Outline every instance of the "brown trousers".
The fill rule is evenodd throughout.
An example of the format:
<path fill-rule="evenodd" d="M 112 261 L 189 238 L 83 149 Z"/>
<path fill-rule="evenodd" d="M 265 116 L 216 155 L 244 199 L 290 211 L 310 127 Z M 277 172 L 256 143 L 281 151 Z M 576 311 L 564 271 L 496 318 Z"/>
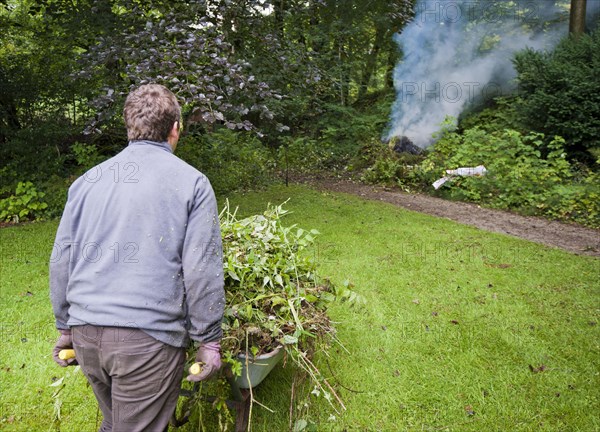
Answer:
<path fill-rule="evenodd" d="M 100 432 L 165 432 L 168 428 L 168 422 L 176 407 L 185 361 L 185 350 L 162 343 L 138 329 L 119 327 L 107 327 L 85 325 L 72 327 L 73 344 L 78 362 L 84 374 L 90 383 L 103 415 L 103 420 Z"/>

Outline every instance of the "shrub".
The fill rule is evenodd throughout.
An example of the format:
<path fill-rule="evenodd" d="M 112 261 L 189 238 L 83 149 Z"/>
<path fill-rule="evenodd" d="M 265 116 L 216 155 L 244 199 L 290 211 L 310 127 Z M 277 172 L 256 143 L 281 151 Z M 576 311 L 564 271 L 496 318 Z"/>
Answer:
<path fill-rule="evenodd" d="M 379 135 L 387 121 L 387 117 L 382 116 L 378 113 L 374 115 L 368 112 L 361 112 L 352 107 L 330 104 L 326 106 L 327 111 L 321 116 L 317 125 L 320 139 L 333 144 L 337 147 L 346 149 L 348 153 L 352 153 L 360 144 L 371 137 Z"/>
<path fill-rule="evenodd" d="M 376 139 L 371 139 L 368 143 L 364 145 L 350 161 L 349 170 L 362 172 L 361 180 L 373 184 L 380 184 L 400 186 L 406 189 L 407 185 L 413 182 L 413 171 L 418 164 L 423 161 L 424 156 L 405 153 L 397 153 L 390 148 L 390 144 L 384 143 Z"/>
<path fill-rule="evenodd" d="M 493 207 L 516 210 L 530 214 L 541 214 L 553 218 L 576 221 L 591 226 L 599 226 L 598 198 L 600 191 L 598 184 L 598 175 L 586 169 L 577 179 L 574 168 L 566 157 L 565 140 L 557 136 L 550 140 L 540 133 L 523 134 L 511 129 L 491 133 L 478 127 L 467 129 L 461 136 L 448 123 L 444 125 L 441 139 L 435 144 L 434 149 L 416 171 L 429 184 L 445 174 L 446 169 L 484 165 L 488 171 L 484 177 L 456 177 L 438 193 L 456 199 L 483 203 Z"/>
<path fill-rule="evenodd" d="M 45 216 L 49 218 L 60 218 L 66 204 L 69 186 L 76 177 L 76 176 L 65 178 L 57 175 L 53 175 L 40 184 L 40 190 L 45 194 L 44 199 L 48 206 L 46 210 Z"/>
<path fill-rule="evenodd" d="M 0 221 L 17 223 L 23 220 L 32 220 L 40 218 L 44 215 L 45 209 L 49 206 L 41 199 L 46 195 L 42 192 L 38 192 L 32 182 L 19 182 L 17 186 L 14 194 L 7 198 L 0 200 Z"/>
<path fill-rule="evenodd" d="M 71 146 L 71 151 L 76 162 L 79 167 L 82 174 L 96 165 L 102 162 L 106 158 L 99 154 L 97 146 L 93 144 L 85 144 L 77 142 Z"/>
<path fill-rule="evenodd" d="M 591 162 L 589 149 L 598 146 L 600 142 L 600 71 L 600 30 L 596 30 L 593 34 L 577 38 L 567 37 L 557 47 L 553 53 L 543 53 L 529 49 L 517 54 L 514 61 L 518 76 L 520 95 L 515 108 L 530 130 L 542 131 L 548 137 L 559 135 L 566 139 L 566 148 L 571 155 Z"/>
<path fill-rule="evenodd" d="M 13 131 L 5 143 L 0 146 L 0 158 L 9 170 L 16 173 L 19 181 L 26 179 L 37 184 L 53 174 L 61 175 L 65 173 L 64 163 L 68 157 L 67 154 L 68 150 L 64 144 L 70 131 L 67 124 L 61 124 L 58 120 L 53 121 L 40 122 L 37 126 Z M 16 187 L 16 182 L 12 184 L 12 188 Z"/>
<path fill-rule="evenodd" d="M 362 106 L 343 106 L 335 104 L 325 104 L 322 110 L 313 122 L 306 124 L 305 134 L 297 134 L 292 137 L 286 137 L 278 152 L 278 163 L 282 167 L 301 172 L 331 170 L 343 170 L 353 165 L 356 170 L 355 156 L 364 145 L 369 146 L 374 137 L 380 136 L 388 120 L 389 108 L 393 101 L 393 93 L 376 95 L 370 100 L 362 102 Z M 365 105 L 368 101 L 369 106 Z"/>
<path fill-rule="evenodd" d="M 262 186 L 268 183 L 271 177 L 272 158 L 268 149 L 264 147 L 254 133 L 236 132 L 226 129 L 221 129 L 210 134 L 186 136 L 181 139 L 177 148 L 177 155 L 199 170 L 208 177 L 217 195 L 221 195 L 234 190 L 253 188 Z"/>
<path fill-rule="evenodd" d="M 528 129 L 524 127 L 522 119 L 516 108 L 518 100 L 517 96 L 509 96 L 505 97 L 496 97 L 489 106 L 478 112 L 463 112 L 459 119 L 459 130 L 467 130 L 477 126 L 489 132 L 500 132 L 506 129 L 513 129 L 525 134 Z"/>
<path fill-rule="evenodd" d="M 570 178 L 570 166 L 565 157 L 563 138 L 555 137 L 548 146 L 550 152 L 546 158 L 542 157 L 543 134 L 535 133 L 524 135 L 508 128 L 499 134 L 490 134 L 476 127 L 466 131 L 462 136 L 452 133 L 443 138 L 437 145 L 445 155 L 452 148 L 450 157 L 444 158 L 445 168 L 452 168 L 485 165 L 488 170 L 487 175 L 481 178 L 473 177 L 458 177 L 450 189 L 450 195 L 454 198 L 488 202 L 497 207 L 510 209 L 534 207 L 542 201 L 552 187 Z"/>
<path fill-rule="evenodd" d="M 349 157 L 348 152 L 344 149 L 336 146 L 329 141 L 324 141 L 300 136 L 298 137 L 285 137 L 283 140 L 283 145 L 277 149 L 277 164 L 280 169 L 303 173 L 317 171 L 342 169 L 347 162 Z"/>
<path fill-rule="evenodd" d="M 567 180 L 570 176 L 570 165 L 565 156 L 563 138 L 557 137 L 548 144 L 549 154 L 544 158 L 541 151 L 544 135 L 537 133 L 524 134 L 508 129 L 499 134 L 490 134 L 478 128 L 468 129 L 458 140 L 460 143 L 446 163 L 449 168 L 484 165 L 488 168 L 488 175 L 482 178 L 471 177 L 459 178 L 450 190 L 453 197 L 468 200 L 489 202 L 495 206 L 508 209 L 534 207 L 553 186 Z M 458 138 L 452 136 L 451 141 Z"/>
<path fill-rule="evenodd" d="M 594 172 L 586 168 L 583 168 L 578 181 L 571 184 L 563 184 L 555 186 L 550 192 L 546 201 L 538 206 L 541 212 L 548 217 L 555 219 L 576 221 L 585 225 L 596 228 L 600 228 L 600 172 Z"/>
<path fill-rule="evenodd" d="M 377 139 L 372 139 L 366 140 L 366 143 L 360 147 L 350 161 L 349 165 L 349 169 L 353 171 L 361 171 L 373 166 L 378 160 L 393 158 L 393 152 L 388 145 Z"/>
<path fill-rule="evenodd" d="M 376 160 L 373 166 L 366 169 L 361 178 L 365 182 L 373 184 L 384 184 L 388 185 L 395 184 L 401 184 L 401 180 L 404 176 L 404 168 L 397 159 L 391 157 L 389 158 L 383 158 Z"/>

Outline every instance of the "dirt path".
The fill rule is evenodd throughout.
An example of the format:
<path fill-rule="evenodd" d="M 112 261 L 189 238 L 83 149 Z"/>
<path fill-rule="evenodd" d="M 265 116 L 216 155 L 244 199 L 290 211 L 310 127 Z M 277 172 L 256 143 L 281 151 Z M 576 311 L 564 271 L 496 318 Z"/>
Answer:
<path fill-rule="evenodd" d="M 537 217 L 527 217 L 504 211 L 482 208 L 474 204 L 450 201 L 425 195 L 409 194 L 401 191 L 367 185 L 348 180 L 326 179 L 303 179 L 302 182 L 312 185 L 317 188 L 357 195 L 366 199 L 387 202 L 411 210 L 449 219 L 467 225 L 471 225 L 484 230 L 506 234 L 550 246 L 560 248 L 578 254 L 600 257 L 600 230 L 591 229 L 580 226 L 552 221 Z"/>

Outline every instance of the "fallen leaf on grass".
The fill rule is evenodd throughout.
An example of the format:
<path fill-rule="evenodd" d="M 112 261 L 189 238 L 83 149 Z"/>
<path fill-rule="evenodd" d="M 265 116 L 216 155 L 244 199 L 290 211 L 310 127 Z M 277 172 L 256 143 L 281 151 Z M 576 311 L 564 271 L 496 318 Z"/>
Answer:
<path fill-rule="evenodd" d="M 418 305 L 419 303 L 420 305 L 420 301 L 419 299 L 416 299 L 412 300 L 413 303 Z"/>
<path fill-rule="evenodd" d="M 478 296 L 474 297 L 474 302 L 478 303 L 479 304 L 486 304 L 486 299 L 484 295 L 480 295 L 482 296 Z"/>
<path fill-rule="evenodd" d="M 52 377 L 52 382 L 53 383 L 48 385 L 52 387 L 57 387 L 61 385 L 63 383 L 64 379 L 64 377 L 62 377 L 59 379 L 57 379 L 55 380 L 56 377 Z"/>
<path fill-rule="evenodd" d="M 512 266 L 511 264 L 499 263 L 501 264 L 489 263 L 486 262 L 485 265 L 489 267 L 502 269 L 511 268 Z"/>
<path fill-rule="evenodd" d="M 541 366 L 535 367 L 529 364 L 529 368 L 532 373 L 539 373 L 544 372 L 547 368 L 548 367 L 543 364 L 539 365 Z"/>
<path fill-rule="evenodd" d="M 451 320 L 450 322 L 455 325 L 459 325 L 459 321 L 455 320 Z"/>
<path fill-rule="evenodd" d="M 395 377 L 399 377 L 400 376 L 400 372 L 399 370 L 395 370 L 393 373 L 393 374 Z"/>

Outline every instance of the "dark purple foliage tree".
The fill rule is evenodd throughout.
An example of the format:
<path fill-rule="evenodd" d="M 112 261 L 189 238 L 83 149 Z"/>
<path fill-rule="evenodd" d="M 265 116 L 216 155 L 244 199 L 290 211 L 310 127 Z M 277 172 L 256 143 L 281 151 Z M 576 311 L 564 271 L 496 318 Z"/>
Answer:
<path fill-rule="evenodd" d="M 128 0 L 121 3 L 122 10 L 113 7 L 113 30 L 103 34 L 81 54 L 80 62 L 81 68 L 73 78 L 103 83 L 101 89 L 89 96 L 97 114 L 86 129 L 88 133 L 101 131 L 102 125 L 119 115 L 123 100 L 131 89 L 145 83 L 157 83 L 165 85 L 176 94 L 188 119 L 206 124 L 220 122 L 230 129 L 250 130 L 255 128 L 250 119 L 264 123 L 270 123 L 282 131 L 285 127 L 275 121 L 273 112 L 268 108 L 269 101 L 282 97 L 271 90 L 267 84 L 253 75 L 250 63 L 236 57 L 233 46 L 225 40 L 224 30 L 216 18 L 223 12 L 218 8 L 212 10 L 206 2 L 139 2 Z"/>

